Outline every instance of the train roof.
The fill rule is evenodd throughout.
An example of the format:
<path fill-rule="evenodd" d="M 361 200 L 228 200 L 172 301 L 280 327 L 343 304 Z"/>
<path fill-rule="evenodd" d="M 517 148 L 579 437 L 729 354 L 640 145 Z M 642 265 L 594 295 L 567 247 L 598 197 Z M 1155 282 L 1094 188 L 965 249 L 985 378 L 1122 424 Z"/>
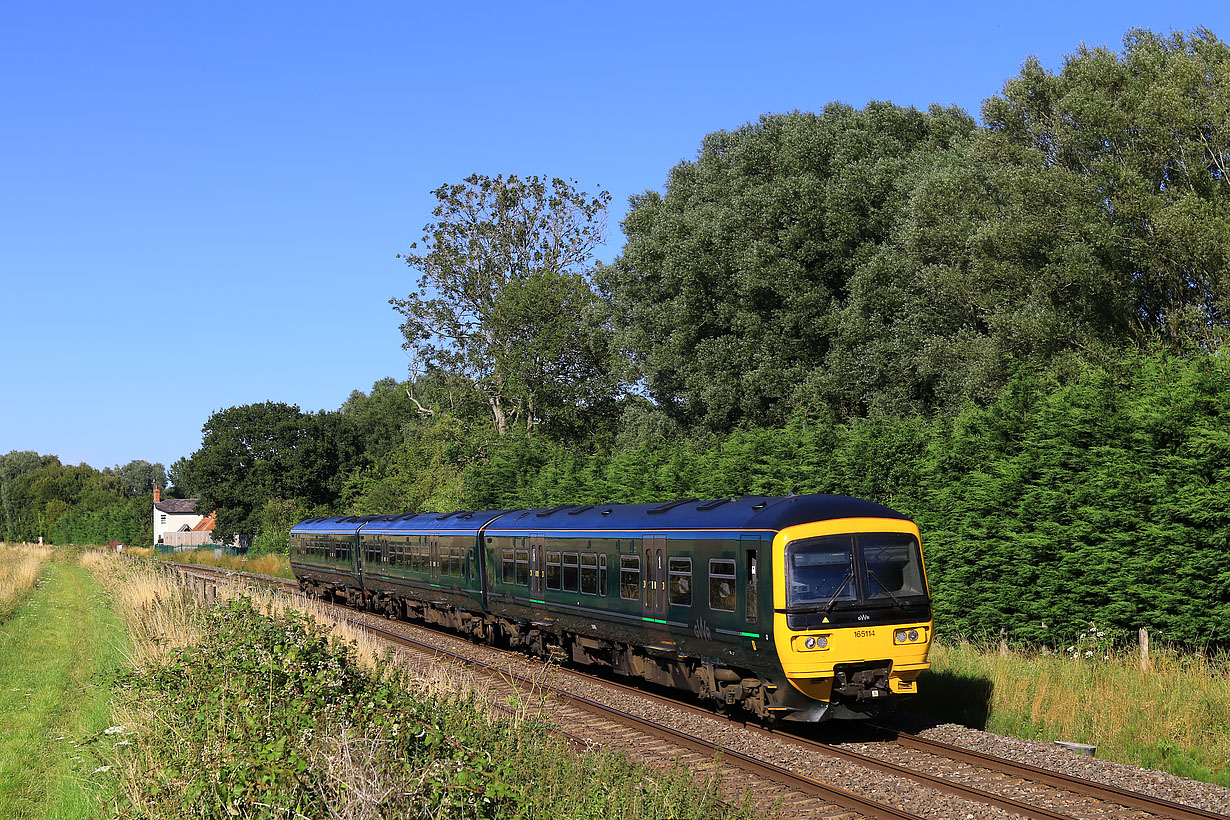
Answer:
<path fill-rule="evenodd" d="M 624 530 L 641 531 L 686 529 L 695 530 L 778 530 L 798 524 L 832 519 L 871 517 L 906 520 L 906 516 L 886 506 L 856 498 L 834 495 L 795 495 L 783 497 L 746 495 L 703 501 L 695 498 L 665 503 L 638 504 L 567 505 L 506 513 L 490 525 L 491 531 L 514 530 Z"/>
<path fill-rule="evenodd" d="M 293 532 L 331 532 L 356 531 L 361 527 L 368 531 L 456 531 L 460 530 L 474 532 L 508 511 L 502 510 L 462 511 L 446 513 L 431 512 L 427 513 L 410 513 L 394 515 L 340 516 L 308 518 L 292 527 Z"/>
<path fill-rule="evenodd" d="M 564 505 L 526 510 L 495 510 L 372 516 L 321 517 L 304 520 L 291 529 L 298 532 L 325 531 L 431 531 L 476 532 L 485 525 L 495 532 L 565 530 L 602 531 L 702 530 L 778 530 L 798 524 L 835 519 L 872 517 L 906 520 L 906 516 L 890 508 L 870 501 L 839 495 L 795 495 L 783 497 L 745 495 L 703 501 L 695 498 L 665 503 L 637 504 Z"/>

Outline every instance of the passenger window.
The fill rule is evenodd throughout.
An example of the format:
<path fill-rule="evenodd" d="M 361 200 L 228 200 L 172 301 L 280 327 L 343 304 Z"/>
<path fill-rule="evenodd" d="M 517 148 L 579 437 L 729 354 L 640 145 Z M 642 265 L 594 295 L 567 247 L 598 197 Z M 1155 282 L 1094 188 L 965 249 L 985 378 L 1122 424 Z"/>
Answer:
<path fill-rule="evenodd" d="M 637 600 L 641 599 L 640 580 L 640 561 L 639 556 L 620 556 L 620 594 L 622 599 Z"/>
<path fill-rule="evenodd" d="M 607 589 L 607 555 L 602 553 L 599 557 L 599 594 L 605 597 Z"/>
<path fill-rule="evenodd" d="M 692 606 L 692 581 L 691 558 L 670 557 L 669 562 L 669 600 L 671 605 L 680 606 Z"/>
<path fill-rule="evenodd" d="M 511 584 L 515 582 L 515 573 L 514 550 L 505 548 L 502 552 L 502 583 Z"/>
<path fill-rule="evenodd" d="M 578 553 L 564 553 L 563 558 L 563 588 L 565 591 L 578 592 Z"/>
<path fill-rule="evenodd" d="M 595 554 L 581 554 L 581 593 L 586 594 L 594 595 L 598 594 L 598 556 Z"/>
<path fill-rule="evenodd" d="M 552 590 L 559 590 L 561 579 L 561 558 L 559 552 L 547 552 L 546 557 L 546 588 Z"/>
<path fill-rule="evenodd" d="M 529 553 L 525 550 L 518 550 L 516 553 L 516 584 L 524 586 L 528 586 L 529 582 Z"/>
<path fill-rule="evenodd" d="M 734 560 L 711 559 L 709 563 L 709 586 L 710 608 L 714 610 L 734 612 L 735 608 L 736 597 L 735 584 L 735 564 Z"/>

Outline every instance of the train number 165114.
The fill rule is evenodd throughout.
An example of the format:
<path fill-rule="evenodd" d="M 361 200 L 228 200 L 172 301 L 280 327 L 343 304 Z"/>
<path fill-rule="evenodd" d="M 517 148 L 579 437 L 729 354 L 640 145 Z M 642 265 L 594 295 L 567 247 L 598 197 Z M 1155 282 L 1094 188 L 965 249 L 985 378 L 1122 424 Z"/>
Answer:
<path fill-rule="evenodd" d="M 874 637 L 875 633 L 875 629 L 856 629 L 853 633 L 856 638 Z"/>

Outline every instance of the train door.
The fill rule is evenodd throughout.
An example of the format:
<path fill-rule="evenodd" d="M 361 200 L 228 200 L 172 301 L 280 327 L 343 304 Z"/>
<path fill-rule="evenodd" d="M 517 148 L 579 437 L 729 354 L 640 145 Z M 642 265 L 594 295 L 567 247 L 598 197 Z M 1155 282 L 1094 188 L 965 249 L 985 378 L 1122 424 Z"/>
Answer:
<path fill-rule="evenodd" d="M 441 572 L 441 559 L 440 552 L 439 537 L 432 534 L 429 538 L 429 557 L 430 579 L 433 584 L 439 584 Z"/>
<path fill-rule="evenodd" d="M 652 535 L 646 534 L 642 541 L 644 569 L 643 593 L 643 608 L 644 616 L 650 627 L 650 633 L 654 643 L 670 640 L 665 628 L 667 575 L 666 564 L 666 536 L 659 534 Z"/>
<path fill-rule="evenodd" d="M 745 644 L 750 644 L 750 649 L 754 652 L 759 648 L 754 636 L 758 631 L 761 585 L 761 569 L 760 560 L 762 539 L 758 536 L 741 536 L 744 570 L 743 574 L 745 595 L 744 602 L 744 626 L 742 630 Z"/>
<path fill-rule="evenodd" d="M 543 591 L 543 567 L 545 547 L 545 534 L 532 534 L 530 538 L 530 562 L 529 583 L 531 596 L 540 597 Z"/>

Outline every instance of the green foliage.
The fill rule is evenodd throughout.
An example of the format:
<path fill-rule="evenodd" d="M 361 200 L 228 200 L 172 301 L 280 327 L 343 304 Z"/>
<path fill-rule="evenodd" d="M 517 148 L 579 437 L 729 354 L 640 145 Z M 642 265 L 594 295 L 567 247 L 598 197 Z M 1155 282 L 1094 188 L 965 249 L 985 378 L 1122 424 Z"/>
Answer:
<path fill-rule="evenodd" d="M 261 616 L 243 599 L 208 615 L 201 644 L 174 653 L 166 662 L 132 674 L 124 683 L 134 704 L 159 716 L 132 746 L 116 747 L 116 773 L 135 765 L 139 789 L 117 790 L 115 817 L 243 817 L 330 816 L 342 809 L 371 811 L 371 816 L 418 818 L 538 817 L 715 817 L 735 815 L 699 789 L 685 770 L 652 777 L 609 752 L 579 756 L 534 720 L 494 722 L 471 699 L 434 689 L 395 666 L 384 664 L 371 673 L 360 667 L 353 650 L 328 636 L 328 629 L 292 612 L 278 619 Z"/>
<path fill-rule="evenodd" d="M 152 516 L 153 502 L 152 493 L 93 510 L 84 504 L 78 504 L 54 521 L 52 542 L 58 545 L 79 544 L 106 544 L 111 541 L 117 541 L 129 545 L 145 546 L 153 542 L 153 529 Z"/>
<path fill-rule="evenodd" d="M 602 242 L 609 194 L 602 192 L 592 198 L 565 180 L 473 175 L 461 183 L 442 186 L 433 192 L 438 202 L 432 214 L 436 221 L 424 226 L 423 251 L 404 255 L 409 265 L 421 272 L 417 292 L 389 302 L 405 317 L 402 331 L 417 366 L 464 376 L 484 398 L 498 432 L 504 434 L 510 421 L 519 418 L 526 427 L 545 421 L 569 424 L 582 409 L 610 400 L 616 386 L 609 374 L 604 314 L 586 276 L 594 249 Z"/>
<path fill-rule="evenodd" d="M 292 499 L 270 498 L 265 501 L 260 512 L 260 525 L 248 553 L 252 556 L 269 553 L 278 553 L 286 550 L 288 534 L 291 527 L 310 515 L 298 502 Z"/>
<path fill-rule="evenodd" d="M 119 478 L 126 493 L 131 496 L 140 496 L 152 493 L 154 487 L 165 487 L 167 482 L 165 469 L 161 463 L 151 463 L 144 460 L 134 460 L 121 467 L 116 467 L 114 471 Z"/>
<path fill-rule="evenodd" d="M 707 135 L 696 160 L 672 168 L 664 196 L 654 191 L 635 197 L 624 225 L 627 241 L 620 259 L 600 271 L 622 338 L 656 402 L 678 418 L 722 431 L 740 420 L 784 423 L 801 387 L 831 353 L 844 302 L 854 274 L 894 235 L 916 175 L 952 143 L 967 138 L 976 126 L 963 111 L 934 107 L 928 112 L 873 102 L 862 110 L 830 103 L 820 115 L 802 113 L 768 116 L 735 131 Z"/>
<path fill-rule="evenodd" d="M 654 399 L 676 418 L 723 432 L 739 422 L 781 424 L 797 409 L 824 408 L 846 419 L 871 413 L 956 412 L 967 402 L 989 403 L 1022 366 L 1048 365 L 1074 352 L 1094 355 L 1163 337 L 1172 349 L 1216 349 L 1225 335 L 1230 263 L 1230 48 L 1204 29 L 1163 37 L 1141 29 L 1127 33 L 1122 54 L 1082 47 L 1053 75 L 1032 58 L 984 107 L 985 129 L 958 111 L 934 108 L 926 113 L 875 102 L 860 110 L 829 104 L 822 113 L 767 116 L 736 131 L 709 134 L 696 159 L 673 168 L 663 195 L 653 190 L 633 199 L 622 257 L 601 272 L 623 344 Z"/>
<path fill-rule="evenodd" d="M 161 465 L 137 460 L 122 468 L 96 470 L 88 465 L 63 466 L 55 456 L 40 456 L 31 452 L 14 452 L 0 458 L 0 541 L 33 542 L 42 537 L 49 543 L 104 543 L 115 540 L 131 544 L 146 544 L 152 541 L 152 495 L 134 495 L 135 489 L 161 473 Z"/>
<path fill-rule="evenodd" d="M 418 425 L 405 429 L 406 442 L 385 454 L 376 466 L 359 469 L 350 476 L 341 490 L 340 506 L 352 514 L 371 514 L 425 510 L 452 510 L 460 507 L 460 465 L 474 446 L 474 441 L 463 423 L 451 415 L 441 415 L 427 426 Z"/>
<path fill-rule="evenodd" d="M 239 533 L 251 537 L 261 529 L 261 513 L 267 500 L 274 498 L 295 499 L 308 508 L 331 503 L 338 497 L 345 477 L 361 459 L 362 444 L 350 416 L 336 413 L 304 414 L 296 406 L 267 402 L 224 409 L 213 414 L 204 425 L 202 444 L 187 465 L 187 482 L 198 491 L 201 508 L 218 510 L 216 537 L 225 540 Z"/>
<path fill-rule="evenodd" d="M 990 635 L 1005 629 L 1012 642 L 1058 645 L 1095 622 L 1123 633 L 1145 626 L 1164 639 L 1191 645 L 1230 644 L 1230 570 L 1221 559 L 1230 543 L 1230 440 L 1222 420 L 1230 415 L 1230 366 L 1221 357 L 1202 354 L 1180 357 L 1159 350 L 1124 356 L 1100 366 L 1075 361 L 1047 370 L 1023 371 L 986 407 L 969 406 L 956 417 L 873 414 L 846 421 L 797 413 L 784 427 L 742 428 L 725 437 L 655 433 L 639 410 L 628 414 L 637 431 L 621 438 L 622 447 L 587 452 L 534 434 L 511 435 L 494 441 L 464 470 L 462 508 L 515 508 L 567 503 L 644 502 L 693 497 L 822 492 L 853 495 L 885 503 L 913 517 L 922 526 L 938 627 L 943 634 Z"/>
<path fill-rule="evenodd" d="M 1230 179 L 1226 173 L 1230 158 L 1230 48 L 1206 29 L 1198 28 L 1188 36 L 1180 31 L 1166 37 L 1139 28 L 1126 33 L 1122 54 L 1081 46 L 1056 76 L 1044 71 L 1035 59 L 1026 60 L 1020 76 L 1006 83 L 1002 95 L 986 101 L 983 113 L 989 129 L 999 141 L 1028 150 L 1051 164 L 1085 180 L 1089 196 L 1099 206 L 1113 257 L 1115 286 L 1128 285 L 1143 330 L 1160 332 L 1179 346 L 1192 340 L 1204 345 L 1220 344 L 1224 330 L 1230 255 L 1226 239 L 1230 234 Z"/>

